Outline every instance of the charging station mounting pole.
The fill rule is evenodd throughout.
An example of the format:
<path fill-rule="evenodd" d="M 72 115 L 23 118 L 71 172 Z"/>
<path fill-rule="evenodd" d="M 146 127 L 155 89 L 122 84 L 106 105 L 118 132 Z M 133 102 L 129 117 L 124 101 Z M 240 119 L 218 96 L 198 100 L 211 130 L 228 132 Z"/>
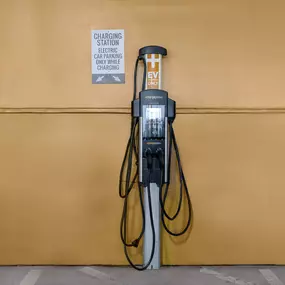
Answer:
<path fill-rule="evenodd" d="M 184 173 L 182 167 L 177 142 L 174 131 L 173 125 L 176 115 L 176 102 L 168 97 L 168 92 L 162 89 L 162 58 L 167 55 L 167 50 L 160 46 L 145 46 L 139 50 L 134 72 L 134 90 L 132 104 L 132 115 L 130 136 L 127 145 L 120 173 L 119 193 L 120 197 L 124 199 L 124 203 L 120 229 L 120 233 L 124 248 L 125 255 L 130 265 L 135 269 L 141 271 L 147 269 L 159 269 L 161 261 L 161 245 L 160 222 L 167 233 L 176 237 L 185 234 L 191 225 L 192 209 L 190 197 Z M 128 198 L 131 191 L 136 181 L 137 181 L 143 221 L 140 233 L 135 239 L 129 240 L 127 234 Z M 175 213 L 171 214 L 166 210 L 165 203 L 169 193 L 171 156 L 172 148 L 175 152 L 179 171 L 180 182 L 179 201 Z M 184 226 L 178 231 L 172 231 L 167 224 L 165 220 L 174 221 L 181 211 L 183 200 L 186 200 L 188 211 L 188 217 Z M 143 265 L 135 264 L 131 259 L 127 248 L 134 247 L 138 247 L 143 237 Z M 144 63 L 143 87 L 138 96 L 136 90 L 138 64 L 141 59 Z M 132 178 L 132 171 L 134 161 L 136 164 L 136 170 Z M 185 195 L 183 199 L 183 190 Z"/>
<path fill-rule="evenodd" d="M 160 211 L 161 213 L 159 198 L 160 190 L 156 183 L 150 183 L 150 190 L 152 209 L 153 219 L 155 231 L 155 248 L 154 255 L 150 264 L 147 269 L 160 269 Z M 146 67 L 145 90 L 152 89 L 162 89 L 162 54 L 157 53 L 147 54 L 141 54 L 145 57 Z M 144 242 L 144 264 L 146 264 L 150 258 L 152 246 L 152 232 L 150 218 L 149 203 L 148 198 L 147 189 L 145 186 L 144 191 L 145 231 Z M 166 123 L 166 129 L 167 127 L 167 121 Z M 167 143 L 167 138 L 165 140 Z M 139 52 L 142 53 L 142 50 Z"/>

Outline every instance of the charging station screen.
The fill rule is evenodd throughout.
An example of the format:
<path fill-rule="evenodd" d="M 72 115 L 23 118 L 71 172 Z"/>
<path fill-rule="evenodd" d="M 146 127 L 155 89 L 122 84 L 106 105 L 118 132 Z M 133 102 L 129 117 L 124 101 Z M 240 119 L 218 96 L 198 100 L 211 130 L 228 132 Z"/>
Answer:
<path fill-rule="evenodd" d="M 143 119 L 143 138 L 146 139 L 161 139 L 165 137 L 165 106 L 163 105 L 145 105 L 147 106 L 143 106 L 143 110 L 144 114 Z"/>

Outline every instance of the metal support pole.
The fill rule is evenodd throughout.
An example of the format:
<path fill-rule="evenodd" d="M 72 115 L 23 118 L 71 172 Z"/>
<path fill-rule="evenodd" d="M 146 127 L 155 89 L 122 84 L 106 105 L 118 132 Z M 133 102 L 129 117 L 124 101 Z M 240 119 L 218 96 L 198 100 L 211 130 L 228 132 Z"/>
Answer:
<path fill-rule="evenodd" d="M 152 210 L 155 232 L 155 249 L 153 258 L 151 263 L 147 269 L 160 269 L 160 219 L 159 188 L 155 183 L 151 183 L 150 186 L 151 198 Z M 146 225 L 145 229 L 144 244 L 144 264 L 146 264 L 150 258 L 152 247 L 152 234 L 153 236 L 151 225 L 149 207 L 148 193 L 148 189 L 144 187 L 144 201 L 145 221 Z"/>
<path fill-rule="evenodd" d="M 153 258 L 150 264 L 147 269 L 159 269 L 161 261 L 160 252 L 160 212 L 159 191 L 159 187 L 154 183 L 150 183 L 150 191 L 153 217 L 155 232 L 155 249 Z M 162 73 L 162 55 L 158 54 L 145 54 L 146 65 L 147 63 L 146 84 L 145 89 L 161 89 Z M 148 197 L 147 188 L 144 188 L 144 201 L 145 223 L 144 248 L 144 265 L 148 262 L 151 254 L 153 237 L 152 236 L 152 230 L 150 218 L 149 205 Z"/>

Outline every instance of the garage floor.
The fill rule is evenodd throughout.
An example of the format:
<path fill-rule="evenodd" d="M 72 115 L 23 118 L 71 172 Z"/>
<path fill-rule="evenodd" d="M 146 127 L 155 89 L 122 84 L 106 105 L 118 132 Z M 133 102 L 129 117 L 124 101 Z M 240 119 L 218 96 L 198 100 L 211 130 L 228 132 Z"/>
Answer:
<path fill-rule="evenodd" d="M 212 267 L 208 266 L 202 267 L 198 266 L 194 267 L 185 266 L 177 267 L 164 267 L 157 271 L 149 271 L 139 272 L 127 267 L 104 267 L 92 266 L 88 267 L 76 266 L 4 266 L 0 268 L 0 285 L 95 285 L 154 285 L 158 284 L 189 285 L 217 285 L 215 284 L 226 285 L 234 284 L 241 285 L 284 285 L 285 281 L 285 266 L 218 266 Z"/>

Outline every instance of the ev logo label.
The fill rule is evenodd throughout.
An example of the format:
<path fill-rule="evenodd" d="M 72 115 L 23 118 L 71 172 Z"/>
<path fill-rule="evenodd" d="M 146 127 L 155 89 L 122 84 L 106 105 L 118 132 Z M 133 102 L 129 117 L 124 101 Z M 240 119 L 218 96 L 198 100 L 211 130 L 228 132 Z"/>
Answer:
<path fill-rule="evenodd" d="M 158 72 L 150 71 L 152 72 L 148 72 L 148 78 L 151 79 L 157 79 L 158 77 L 159 72 Z"/>
<path fill-rule="evenodd" d="M 161 77 L 160 70 L 160 57 L 162 57 L 158 54 L 148 54 L 146 59 L 147 65 L 147 88 L 150 89 L 156 89 L 159 87 L 160 81 L 160 75 Z"/>
<path fill-rule="evenodd" d="M 148 74 L 148 86 L 151 87 L 151 86 L 155 88 L 157 88 L 159 83 L 158 80 L 159 76 L 159 72 L 157 71 L 149 71 Z"/>

